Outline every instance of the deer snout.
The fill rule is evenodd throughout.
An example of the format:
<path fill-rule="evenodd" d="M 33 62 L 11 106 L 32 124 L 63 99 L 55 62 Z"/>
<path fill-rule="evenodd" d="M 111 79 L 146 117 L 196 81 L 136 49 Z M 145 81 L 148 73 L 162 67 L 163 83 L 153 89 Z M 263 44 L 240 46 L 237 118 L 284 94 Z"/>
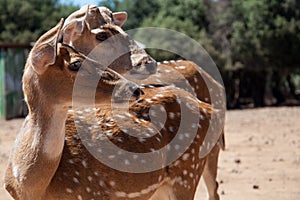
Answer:
<path fill-rule="evenodd" d="M 127 83 L 129 84 L 128 89 L 129 89 L 129 93 L 132 94 L 130 95 L 136 98 L 138 98 L 145 93 L 143 92 L 140 86 L 132 82 Z"/>
<path fill-rule="evenodd" d="M 133 93 L 132 91 L 132 93 L 135 98 L 139 98 L 140 96 L 144 94 L 144 93 L 140 87 L 135 88 L 137 87 L 132 88 Z"/>

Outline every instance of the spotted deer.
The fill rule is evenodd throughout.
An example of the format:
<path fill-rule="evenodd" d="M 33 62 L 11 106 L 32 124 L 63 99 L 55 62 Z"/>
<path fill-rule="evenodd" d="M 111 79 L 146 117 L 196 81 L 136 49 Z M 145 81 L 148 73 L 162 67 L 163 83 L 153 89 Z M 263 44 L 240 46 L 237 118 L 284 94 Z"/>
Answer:
<path fill-rule="evenodd" d="M 207 131 L 213 111 L 210 105 L 196 100 L 188 92 L 172 87 L 157 87 L 153 88 L 144 88 L 138 99 L 129 101 L 129 109 L 122 109 L 122 105 L 115 104 L 119 112 L 114 114 L 112 104 L 101 104 L 101 107 L 92 108 L 88 107 L 70 110 L 66 121 L 65 144 L 60 163 L 47 189 L 46 194 L 47 199 L 125 199 L 144 200 L 148 199 L 155 200 L 167 199 L 192 200 L 194 196 L 206 159 L 199 157 L 199 152 Z M 158 154 L 157 159 L 144 159 L 143 155 L 150 152 L 154 152 L 167 147 Z M 159 122 L 154 117 L 160 114 L 162 107 L 166 115 L 165 122 L 160 128 Z M 117 150 L 108 150 L 105 144 L 109 141 L 117 146 Z M 177 159 L 168 165 L 168 160 L 176 153 L 180 153 Z M 161 166 L 148 171 L 143 169 L 155 164 Z M 114 161 L 116 165 L 105 164 L 105 160 Z M 184 140 L 190 140 L 191 145 L 183 146 Z M 179 138 L 178 143 L 171 143 L 175 136 Z M 181 111 L 186 109 L 187 113 L 183 119 Z M 123 156 L 123 152 L 131 152 L 130 156 Z M 195 121 L 195 124 L 185 124 L 186 121 Z M 178 134 L 180 128 L 185 130 Z M 132 137 L 131 132 L 138 134 Z M 158 109 L 152 108 L 159 105 Z M 95 158 L 100 157 L 100 161 Z M 122 123 L 118 122 L 121 118 Z"/>
<path fill-rule="evenodd" d="M 225 108 L 225 96 L 224 87 L 216 81 L 200 67 L 191 61 L 177 60 L 179 61 L 166 61 L 157 63 L 157 72 L 141 80 L 132 78 L 131 74 L 144 73 L 150 67 L 145 64 L 143 70 L 139 69 L 132 70 L 115 68 L 116 71 L 122 74 L 125 72 L 130 75 L 126 77 L 139 84 L 173 84 L 178 87 L 182 88 L 182 83 L 187 83 L 192 87 L 189 91 L 202 101 L 212 105 L 221 110 Z M 103 41 L 98 40 L 96 36 L 91 36 L 95 28 L 99 32 L 108 24 L 115 27 L 119 30 L 125 22 L 127 18 L 127 14 L 123 12 L 113 13 L 105 7 L 85 6 L 69 16 L 64 26 L 67 31 L 69 36 L 66 42 L 73 46 L 81 52 L 87 55 Z M 219 139 L 209 153 L 203 174 L 204 181 L 208 192 L 208 200 L 218 200 L 219 196 L 217 192 L 218 184 L 216 180 L 217 176 L 219 150 L 225 148 L 224 130 Z M 132 54 L 132 58 L 136 58 L 140 61 L 147 58 L 142 50 L 136 47 Z M 210 92 L 213 92 L 217 96 L 217 100 L 212 101 Z M 78 34 L 78 29 L 82 30 L 82 26 L 86 29 L 85 33 Z"/>

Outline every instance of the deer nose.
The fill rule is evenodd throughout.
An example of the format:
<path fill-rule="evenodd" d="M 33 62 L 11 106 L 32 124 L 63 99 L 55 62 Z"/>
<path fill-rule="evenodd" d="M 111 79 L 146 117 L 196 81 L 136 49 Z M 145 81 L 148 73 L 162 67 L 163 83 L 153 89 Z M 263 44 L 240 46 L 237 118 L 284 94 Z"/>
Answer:
<path fill-rule="evenodd" d="M 138 97 L 139 99 L 140 95 L 144 94 L 139 85 L 138 85 L 133 82 L 126 80 L 120 80 L 117 86 L 114 91 L 114 96 L 113 94 L 114 101 L 118 102 L 126 100 L 124 101 L 126 101 L 133 97 L 137 99 Z"/>
<path fill-rule="evenodd" d="M 144 94 L 144 93 L 140 87 L 138 85 L 137 87 L 135 86 L 133 87 L 131 87 L 130 90 L 132 94 L 133 97 L 138 98 L 142 95 Z"/>
<path fill-rule="evenodd" d="M 152 74 L 156 73 L 157 69 L 157 62 L 150 62 L 145 64 L 146 70 L 150 73 L 148 74 Z"/>

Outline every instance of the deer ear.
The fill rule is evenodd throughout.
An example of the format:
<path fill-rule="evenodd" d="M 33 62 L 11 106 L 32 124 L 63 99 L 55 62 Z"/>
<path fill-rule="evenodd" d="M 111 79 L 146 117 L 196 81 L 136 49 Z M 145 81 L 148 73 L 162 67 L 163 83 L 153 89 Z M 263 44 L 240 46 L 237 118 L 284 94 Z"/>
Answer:
<path fill-rule="evenodd" d="M 71 45 L 72 41 L 76 40 L 76 36 L 77 37 L 81 35 L 86 32 L 87 32 L 88 28 L 88 26 L 85 21 L 86 20 L 78 20 L 73 22 L 66 27 L 64 28 L 63 33 L 63 43 Z"/>
<path fill-rule="evenodd" d="M 61 29 L 64 21 L 62 18 L 59 23 L 53 28 L 41 36 L 35 44 L 30 54 L 30 58 L 33 69 L 39 74 L 43 74 L 49 66 L 54 64 L 56 60 L 57 52 L 57 44 L 59 41 L 61 37 Z"/>
<path fill-rule="evenodd" d="M 85 33 L 88 32 L 89 28 L 89 27 L 86 22 L 86 17 L 87 19 L 89 9 L 89 5 L 88 5 L 85 12 L 84 16 L 72 20 L 64 27 L 63 32 L 63 43 L 71 45 L 72 42 L 76 37 Z"/>
<path fill-rule="evenodd" d="M 114 14 L 113 12 L 113 17 L 114 23 L 118 26 L 122 27 L 126 21 L 127 19 L 127 13 L 125 12 L 115 12 Z"/>

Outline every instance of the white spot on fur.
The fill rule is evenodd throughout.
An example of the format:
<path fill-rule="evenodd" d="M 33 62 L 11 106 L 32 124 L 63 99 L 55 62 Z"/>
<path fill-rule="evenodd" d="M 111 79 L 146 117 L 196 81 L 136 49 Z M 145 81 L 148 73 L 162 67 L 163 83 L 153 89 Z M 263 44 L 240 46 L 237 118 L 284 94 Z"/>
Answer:
<path fill-rule="evenodd" d="M 175 117 L 175 113 L 171 112 L 168 113 L 170 119 L 174 119 Z"/>
<path fill-rule="evenodd" d="M 87 113 L 91 112 L 91 109 L 90 108 L 87 108 L 83 111 Z"/>
<path fill-rule="evenodd" d="M 66 188 L 66 192 L 69 193 L 73 193 L 73 190 L 70 188 Z"/>
<path fill-rule="evenodd" d="M 18 179 L 19 177 L 19 169 L 17 165 L 13 165 L 13 176 Z"/>
<path fill-rule="evenodd" d="M 115 195 L 119 198 L 136 198 L 143 195 L 147 194 L 157 189 L 160 185 L 161 184 L 158 183 L 151 185 L 146 188 L 141 190 L 142 191 L 130 193 L 126 193 L 122 191 L 119 191 L 115 192 Z"/>
<path fill-rule="evenodd" d="M 120 198 L 122 198 L 126 197 L 127 194 L 126 193 L 121 191 L 117 191 L 116 193 L 115 191 L 115 195 Z"/>
<path fill-rule="evenodd" d="M 174 147 L 176 151 L 177 149 L 177 152 L 180 148 L 180 145 L 176 144 Z"/>
<path fill-rule="evenodd" d="M 198 78 L 196 77 L 194 77 L 194 82 L 197 83 L 198 82 Z"/>
<path fill-rule="evenodd" d="M 194 174 L 193 173 L 189 173 L 189 175 L 192 179 L 194 176 Z"/>
<path fill-rule="evenodd" d="M 71 159 L 70 159 L 67 161 L 71 164 L 74 164 L 74 161 Z"/>
<path fill-rule="evenodd" d="M 103 180 L 99 180 L 99 184 L 101 187 L 105 187 L 105 184 Z"/>
<path fill-rule="evenodd" d="M 142 195 L 140 194 L 142 193 L 136 192 L 132 193 L 130 193 L 127 195 L 129 199 L 130 198 L 136 198 Z"/>
<path fill-rule="evenodd" d="M 79 110 L 75 112 L 78 114 L 83 114 L 83 111 Z"/>
<path fill-rule="evenodd" d="M 178 166 L 180 164 L 180 160 L 178 160 L 174 162 L 173 166 Z"/>
<path fill-rule="evenodd" d="M 79 180 L 75 177 L 73 177 L 73 182 L 75 183 L 79 183 Z"/>
<path fill-rule="evenodd" d="M 86 160 L 83 160 L 82 163 L 82 164 L 86 169 L 88 166 Z"/>
<path fill-rule="evenodd" d="M 125 165 L 130 165 L 130 161 L 127 159 L 124 160 Z"/>
<path fill-rule="evenodd" d="M 114 181 L 110 181 L 109 183 L 113 188 L 116 184 L 116 182 Z"/>
<path fill-rule="evenodd" d="M 86 190 L 89 194 L 91 192 L 91 188 L 87 187 L 86 186 Z"/>
<path fill-rule="evenodd" d="M 174 68 L 182 70 L 186 68 L 185 66 L 177 66 Z"/>
<path fill-rule="evenodd" d="M 182 158 L 184 161 L 188 160 L 188 159 L 190 155 L 191 154 L 187 153 L 183 155 Z"/>

